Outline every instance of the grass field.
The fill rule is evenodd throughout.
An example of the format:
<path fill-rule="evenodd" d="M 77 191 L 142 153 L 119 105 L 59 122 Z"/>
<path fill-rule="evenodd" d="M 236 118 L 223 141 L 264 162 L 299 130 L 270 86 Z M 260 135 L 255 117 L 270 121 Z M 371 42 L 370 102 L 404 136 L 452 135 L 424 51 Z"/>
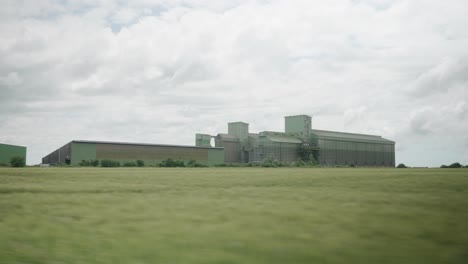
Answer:
<path fill-rule="evenodd" d="M 318 169 L 280 168 L 276 169 L 242 168 L 167 169 L 161 168 L 106 169 L 102 168 L 0 168 L 0 263 L 274 263 L 399 263 L 468 263 L 468 169 Z"/>

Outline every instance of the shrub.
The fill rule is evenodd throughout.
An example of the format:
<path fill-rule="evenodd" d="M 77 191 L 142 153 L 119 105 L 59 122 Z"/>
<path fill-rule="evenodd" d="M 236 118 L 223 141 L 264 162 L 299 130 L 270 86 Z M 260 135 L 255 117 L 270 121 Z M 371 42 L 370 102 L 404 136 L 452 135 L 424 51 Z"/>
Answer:
<path fill-rule="evenodd" d="M 401 163 L 399 164 L 398 164 L 397 168 L 407 168 L 407 166 L 405 164 Z"/>
<path fill-rule="evenodd" d="M 187 167 L 207 167 L 206 165 L 198 163 L 194 160 L 190 160 L 187 164 Z"/>
<path fill-rule="evenodd" d="M 83 160 L 77 165 L 82 166 L 91 166 L 95 167 L 99 166 L 99 160 Z"/>
<path fill-rule="evenodd" d="M 261 164 L 262 167 L 281 167 L 282 165 L 278 160 L 273 158 L 272 156 L 269 156 L 265 158 Z"/>
<path fill-rule="evenodd" d="M 454 163 L 448 166 L 448 168 L 460 168 L 463 166 L 459 163 L 457 162 L 455 163 Z"/>
<path fill-rule="evenodd" d="M 10 159 L 10 163 L 12 167 L 25 167 L 26 163 L 25 165 L 25 158 L 20 156 L 15 156 Z"/>
<path fill-rule="evenodd" d="M 304 161 L 301 159 L 299 157 L 295 163 L 295 166 L 298 167 L 304 167 L 305 165 Z"/>
<path fill-rule="evenodd" d="M 448 166 L 446 165 L 441 165 L 440 169 L 441 168 L 448 168 Z"/>
<path fill-rule="evenodd" d="M 78 165 L 81 166 L 90 166 L 90 165 L 89 161 L 85 160 L 81 160 Z"/>
<path fill-rule="evenodd" d="M 129 162 L 124 162 L 122 166 L 125 167 L 136 167 L 137 165 L 138 164 L 132 161 Z"/>
<path fill-rule="evenodd" d="M 8 163 L 0 162 L 0 167 L 6 167 L 10 166 Z"/>
<path fill-rule="evenodd" d="M 101 167 L 119 167 L 120 165 L 121 164 L 117 161 L 111 160 L 101 160 Z"/>
<path fill-rule="evenodd" d="M 167 159 L 162 161 L 159 165 L 159 167 L 185 167 L 184 161 L 182 160 L 174 160 L 170 158 Z"/>
<path fill-rule="evenodd" d="M 137 160 L 136 163 L 137 166 L 140 167 L 144 167 L 144 165 L 145 165 L 143 160 Z"/>
<path fill-rule="evenodd" d="M 318 166 L 318 163 L 313 155 L 314 154 L 310 154 L 308 160 L 307 165 L 312 166 Z"/>

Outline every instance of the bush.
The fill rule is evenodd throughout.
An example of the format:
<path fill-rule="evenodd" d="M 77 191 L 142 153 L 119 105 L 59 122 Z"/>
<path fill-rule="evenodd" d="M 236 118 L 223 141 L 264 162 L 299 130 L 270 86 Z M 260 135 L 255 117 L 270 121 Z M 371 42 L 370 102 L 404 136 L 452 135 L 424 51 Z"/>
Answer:
<path fill-rule="evenodd" d="M 184 161 L 182 160 L 174 160 L 170 158 L 167 159 L 162 161 L 159 165 L 159 167 L 185 167 Z"/>
<path fill-rule="evenodd" d="M 8 163 L 0 162 L 0 167 L 6 167 L 10 166 Z"/>
<path fill-rule="evenodd" d="M 448 168 L 460 168 L 463 166 L 459 163 L 457 162 L 455 163 L 454 163 L 448 166 Z"/>
<path fill-rule="evenodd" d="M 298 167 L 304 167 L 305 165 L 304 161 L 301 159 L 299 157 L 295 163 L 295 166 Z"/>
<path fill-rule="evenodd" d="M 441 165 L 440 169 L 441 168 L 448 168 L 448 166 L 446 165 Z"/>
<path fill-rule="evenodd" d="M 124 162 L 122 166 L 125 167 L 136 167 L 137 165 L 138 164 L 132 161 L 129 162 Z"/>
<path fill-rule="evenodd" d="M 314 154 L 310 154 L 308 160 L 307 165 L 312 166 L 318 166 L 318 163 L 313 155 Z"/>
<path fill-rule="evenodd" d="M 90 165 L 89 161 L 85 160 L 81 160 L 78 165 L 81 166 L 90 166 Z"/>
<path fill-rule="evenodd" d="M 10 159 L 10 163 L 12 167 L 25 167 L 26 163 L 25 165 L 25 158 L 20 156 L 15 156 Z"/>
<path fill-rule="evenodd" d="M 408 168 L 405 164 L 401 163 L 396 167 L 399 168 Z"/>
<path fill-rule="evenodd" d="M 137 166 L 140 167 L 144 167 L 144 165 L 145 165 L 143 160 L 137 160 L 136 163 Z"/>
<path fill-rule="evenodd" d="M 263 167 L 278 167 L 278 161 L 273 158 L 274 157 L 268 156 L 270 157 L 266 157 L 263 161 L 261 165 Z"/>
<path fill-rule="evenodd" d="M 101 160 L 101 167 L 119 167 L 120 165 L 121 164 L 117 161 L 111 160 Z"/>
<path fill-rule="evenodd" d="M 187 167 L 207 167 L 206 165 L 198 163 L 194 160 L 190 160 L 187 164 Z"/>
<path fill-rule="evenodd" d="M 95 167 L 99 166 L 99 160 L 82 160 L 79 164 L 79 166 L 91 166 Z"/>

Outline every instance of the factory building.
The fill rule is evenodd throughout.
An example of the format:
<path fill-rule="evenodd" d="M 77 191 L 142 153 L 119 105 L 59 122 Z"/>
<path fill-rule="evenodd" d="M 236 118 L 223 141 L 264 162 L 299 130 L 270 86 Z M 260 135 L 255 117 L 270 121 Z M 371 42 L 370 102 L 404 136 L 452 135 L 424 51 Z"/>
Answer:
<path fill-rule="evenodd" d="M 169 145 L 154 144 L 132 143 L 117 142 L 91 141 L 74 140 L 66 144 L 62 147 L 54 151 L 42 159 L 42 164 L 63 165 L 77 165 L 83 160 L 115 160 L 121 163 L 139 160 L 143 160 L 146 165 L 157 165 L 162 161 L 170 158 L 174 160 L 182 160 L 186 163 L 193 160 L 200 164 L 211 166 L 224 163 L 224 149 L 222 148 Z"/>
<path fill-rule="evenodd" d="M 213 140 L 215 147 L 224 147 L 224 162 L 229 163 L 263 162 L 268 157 L 283 163 L 292 163 L 299 159 L 307 161 L 314 159 L 318 164 L 326 166 L 345 165 L 368 166 L 382 166 L 395 167 L 395 142 L 378 136 L 312 129 L 312 119 L 309 115 L 285 116 L 285 132 L 264 131 L 259 133 L 249 133 L 249 124 L 242 122 L 228 123 L 228 133 L 214 136 L 206 134 L 196 134 L 196 146 L 203 147 L 210 147 Z"/>
<path fill-rule="evenodd" d="M 26 161 L 26 155 L 27 149 L 26 147 L 13 145 L 5 144 L 0 143 L 0 164 L 6 165 L 9 164 L 12 157 L 23 157 Z"/>

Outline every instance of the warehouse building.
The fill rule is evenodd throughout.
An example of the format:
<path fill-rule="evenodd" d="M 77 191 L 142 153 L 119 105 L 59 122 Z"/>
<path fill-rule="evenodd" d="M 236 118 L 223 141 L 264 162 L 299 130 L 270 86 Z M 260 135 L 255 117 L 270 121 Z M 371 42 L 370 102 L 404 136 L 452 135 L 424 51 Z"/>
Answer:
<path fill-rule="evenodd" d="M 65 164 L 70 165 L 78 165 L 81 161 L 98 160 L 113 160 L 121 163 L 128 162 L 134 162 L 137 160 L 143 160 L 146 165 L 157 165 L 162 161 L 170 158 L 174 160 L 181 160 L 186 163 L 193 160 L 200 164 L 211 166 L 224 163 L 224 149 L 220 148 L 170 145 L 136 143 L 93 141 L 74 140 L 70 142 L 46 156 L 42 160 L 42 164 L 61 165 Z"/>
<path fill-rule="evenodd" d="M 285 132 L 264 131 L 259 133 L 249 133 L 249 124 L 242 122 L 228 123 L 228 133 L 214 136 L 206 134 L 196 134 L 196 146 L 203 147 L 211 146 L 213 140 L 215 147 L 224 147 L 224 162 L 233 163 L 261 162 L 268 158 L 284 163 L 290 163 L 295 162 L 299 159 L 306 161 L 314 160 L 321 165 L 327 166 L 344 165 L 367 166 L 382 166 L 395 167 L 395 142 L 384 138 L 380 136 L 340 132 L 312 129 L 312 119 L 309 115 L 285 116 Z"/>
<path fill-rule="evenodd" d="M 26 155 L 27 149 L 26 147 L 13 145 L 5 144 L 0 143 L 0 164 L 4 165 L 8 165 L 9 164 L 12 157 L 21 157 L 25 159 L 26 162 Z"/>

